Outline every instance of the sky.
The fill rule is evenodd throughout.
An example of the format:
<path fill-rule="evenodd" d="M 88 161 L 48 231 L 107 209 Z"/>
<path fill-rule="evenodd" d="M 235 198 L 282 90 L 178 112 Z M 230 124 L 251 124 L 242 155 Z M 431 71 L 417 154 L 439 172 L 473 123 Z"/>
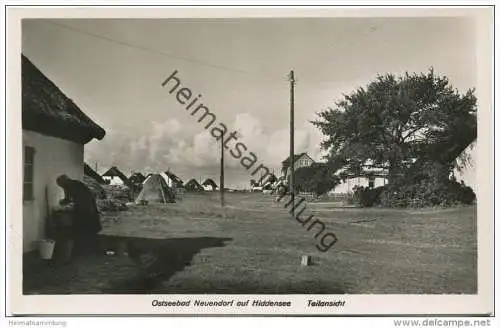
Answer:
<path fill-rule="evenodd" d="M 218 182 L 220 147 L 210 135 L 161 84 L 175 70 L 183 86 L 202 96 L 203 102 L 231 131 L 237 131 L 240 138 L 257 156 L 261 162 L 279 173 L 281 163 L 289 154 L 289 83 L 286 75 L 293 69 L 297 80 L 295 87 L 295 153 L 306 152 L 315 160 L 321 160 L 323 154 L 319 146 L 324 137 L 311 123 L 319 112 L 333 106 L 343 95 L 374 80 L 379 73 L 425 72 L 431 67 L 440 75 L 446 75 L 459 93 L 476 86 L 476 59 L 474 22 L 466 18 L 451 17 L 416 18 L 286 18 L 194 19 L 24 19 L 22 25 L 22 52 L 90 117 L 107 131 L 102 141 L 93 140 L 85 146 L 85 161 L 102 173 L 115 164 L 126 174 L 136 171 L 146 172 L 172 171 L 185 180 L 211 178 Z M 236 159 L 226 156 L 225 184 L 229 187 L 246 188 L 251 177 Z M 458 176 L 476 190 L 475 167 L 475 149 L 471 153 L 473 164 Z"/>

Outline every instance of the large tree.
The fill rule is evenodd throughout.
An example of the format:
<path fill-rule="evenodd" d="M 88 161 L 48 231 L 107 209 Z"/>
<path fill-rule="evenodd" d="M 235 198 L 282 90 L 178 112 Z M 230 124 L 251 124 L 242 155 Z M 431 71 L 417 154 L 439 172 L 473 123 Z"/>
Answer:
<path fill-rule="evenodd" d="M 464 155 L 464 151 L 476 138 L 477 133 L 476 106 L 476 98 L 472 89 L 462 94 L 452 87 L 447 78 L 438 76 L 431 68 L 427 73 L 415 74 L 407 73 L 398 77 L 392 74 L 380 75 L 365 87 L 361 87 L 349 94 L 345 95 L 334 107 L 318 113 L 319 119 L 313 122 L 327 138 L 321 144 L 322 148 L 328 151 L 327 160 L 336 166 L 341 164 L 351 176 L 359 176 L 368 174 L 375 169 L 388 171 L 389 182 L 396 177 L 404 175 L 407 170 L 424 162 L 432 161 L 451 166 L 457 165 L 457 158 Z"/>
<path fill-rule="evenodd" d="M 335 174 L 335 170 L 332 170 L 332 166 L 321 163 L 314 163 L 310 166 L 302 167 L 296 170 L 294 174 L 294 184 L 297 192 L 313 192 L 317 196 L 323 195 L 331 190 L 340 183 L 340 179 Z"/>

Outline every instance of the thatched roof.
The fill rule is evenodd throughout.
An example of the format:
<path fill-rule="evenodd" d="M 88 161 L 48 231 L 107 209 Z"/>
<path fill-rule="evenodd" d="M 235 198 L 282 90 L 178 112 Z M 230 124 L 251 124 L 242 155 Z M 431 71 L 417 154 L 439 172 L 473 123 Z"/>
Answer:
<path fill-rule="evenodd" d="M 105 190 L 101 184 L 88 175 L 84 175 L 83 179 L 83 183 L 90 189 L 96 199 L 104 199 L 106 198 L 106 194 Z"/>
<path fill-rule="evenodd" d="M 103 174 L 102 173 L 102 177 L 113 177 L 117 176 L 118 177 L 125 183 L 128 181 L 127 177 L 115 166 L 113 166 L 107 171 Z"/>
<path fill-rule="evenodd" d="M 99 174 L 95 171 L 86 163 L 84 163 L 84 173 L 85 175 L 90 177 L 100 184 L 105 184 L 105 182 Z"/>
<path fill-rule="evenodd" d="M 142 181 L 146 179 L 146 175 L 145 177 L 141 172 L 134 172 L 134 174 L 133 172 L 129 178 L 130 179 L 134 178 L 141 179 L 142 179 Z"/>
<path fill-rule="evenodd" d="M 22 128 L 44 134 L 85 144 L 94 138 L 101 140 L 105 135 L 105 130 L 89 118 L 86 114 L 82 112 L 74 102 L 69 98 L 32 63 L 29 59 L 22 55 Z"/>
<path fill-rule="evenodd" d="M 218 187 L 216 183 L 211 179 L 209 178 L 205 180 L 202 184 L 204 186 L 212 186 L 215 190 Z"/>
<path fill-rule="evenodd" d="M 178 186 L 182 186 L 183 185 L 183 181 L 178 176 L 173 173 L 169 171 L 165 171 L 164 173 Z"/>
<path fill-rule="evenodd" d="M 132 184 L 141 184 L 146 180 L 146 176 L 139 172 L 135 172 L 128 178 L 128 182 Z"/>
<path fill-rule="evenodd" d="M 192 179 L 188 181 L 184 186 L 187 191 L 204 191 L 204 188 L 194 179 Z"/>

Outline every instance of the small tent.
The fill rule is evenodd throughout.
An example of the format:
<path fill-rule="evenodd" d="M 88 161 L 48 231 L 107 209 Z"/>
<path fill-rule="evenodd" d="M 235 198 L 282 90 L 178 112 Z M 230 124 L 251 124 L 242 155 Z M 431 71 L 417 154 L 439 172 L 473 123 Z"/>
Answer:
<path fill-rule="evenodd" d="M 200 192 L 204 191 L 204 189 L 195 179 L 191 179 L 185 184 L 184 188 L 189 192 Z"/>
<path fill-rule="evenodd" d="M 175 195 L 171 188 L 167 184 L 163 178 L 160 174 L 151 174 L 143 183 L 142 189 L 137 197 L 135 203 L 139 204 L 146 200 L 149 203 L 175 203 Z"/>

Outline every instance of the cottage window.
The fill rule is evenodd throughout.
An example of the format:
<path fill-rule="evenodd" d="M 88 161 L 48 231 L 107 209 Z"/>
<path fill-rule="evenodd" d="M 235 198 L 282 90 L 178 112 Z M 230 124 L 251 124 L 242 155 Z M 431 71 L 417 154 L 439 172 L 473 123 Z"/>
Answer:
<path fill-rule="evenodd" d="M 34 196 L 34 189 L 33 185 L 34 181 L 34 162 L 35 148 L 27 146 L 24 149 L 24 161 L 23 184 L 23 200 L 28 201 L 33 200 Z"/>

